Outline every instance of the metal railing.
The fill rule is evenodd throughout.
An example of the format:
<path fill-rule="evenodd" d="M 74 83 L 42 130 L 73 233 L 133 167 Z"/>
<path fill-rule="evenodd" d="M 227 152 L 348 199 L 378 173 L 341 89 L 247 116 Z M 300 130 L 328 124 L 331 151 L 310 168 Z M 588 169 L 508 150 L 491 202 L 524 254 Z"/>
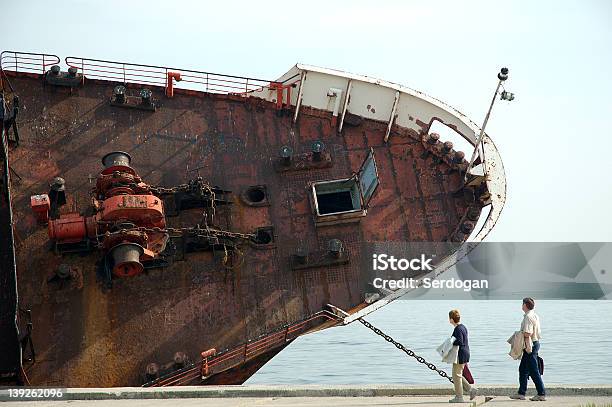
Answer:
<path fill-rule="evenodd" d="M 280 329 L 264 335 L 258 338 L 214 355 L 207 356 L 185 368 L 161 377 L 152 382 L 146 383 L 143 387 L 160 387 L 184 385 L 192 382 L 197 379 L 201 379 L 212 376 L 244 363 L 262 354 L 270 351 L 283 345 L 287 342 L 296 338 L 308 328 L 308 323 L 321 318 L 328 320 L 338 320 L 338 316 L 324 309 L 298 322 L 284 326 Z"/>
<path fill-rule="evenodd" d="M 234 94 L 244 94 L 270 87 L 273 81 L 207 72 L 159 66 L 136 64 L 113 61 L 101 60 L 69 56 L 64 59 L 67 66 L 76 68 L 83 74 L 85 78 L 106 80 L 124 83 L 132 83 L 155 86 L 168 87 L 169 73 L 176 73 L 180 75 L 181 80 L 174 83 L 173 88 L 178 89 L 187 89 L 211 93 Z"/>
<path fill-rule="evenodd" d="M 55 65 L 60 63 L 60 59 L 57 55 L 14 51 L 3 51 L 0 55 L 0 68 L 4 71 L 8 71 L 24 73 L 29 73 L 44 74 L 50 66 Z"/>
<path fill-rule="evenodd" d="M 279 95 L 277 103 L 282 107 L 283 103 L 290 103 L 290 93 L 287 89 L 287 100 L 283 100 L 283 91 L 288 86 L 279 82 L 255 78 L 176 68 L 111 61 L 69 56 L 64 59 L 65 66 L 78 69 L 84 81 L 91 79 L 105 80 L 125 84 L 139 84 L 147 86 L 158 86 L 167 89 L 184 89 L 210 93 L 246 96 L 250 93 L 267 89 L 276 90 Z M 57 55 L 49 54 L 14 51 L 2 51 L 0 55 L 0 68 L 4 71 L 10 71 L 18 73 L 28 73 L 45 74 L 51 66 L 60 64 L 60 59 Z"/>

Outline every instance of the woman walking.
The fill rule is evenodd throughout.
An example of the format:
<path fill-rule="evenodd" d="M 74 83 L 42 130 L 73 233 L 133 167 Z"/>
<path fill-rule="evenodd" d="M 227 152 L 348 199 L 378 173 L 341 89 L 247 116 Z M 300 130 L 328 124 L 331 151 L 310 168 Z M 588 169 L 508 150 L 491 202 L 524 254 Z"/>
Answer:
<path fill-rule="evenodd" d="M 460 314 L 458 310 L 451 310 L 449 313 L 449 321 L 454 327 L 452 335 L 455 339 L 453 345 L 458 347 L 457 359 L 453 365 L 452 372 L 452 376 L 455 392 L 455 398 L 448 401 L 451 403 L 460 403 L 464 402 L 463 395 L 464 391 L 470 395 L 470 400 L 472 400 L 476 397 L 477 389 L 469 384 L 467 380 L 463 376 L 463 371 L 465 364 L 469 363 L 470 353 L 468 338 L 468 332 L 466 327 L 460 323 Z"/>

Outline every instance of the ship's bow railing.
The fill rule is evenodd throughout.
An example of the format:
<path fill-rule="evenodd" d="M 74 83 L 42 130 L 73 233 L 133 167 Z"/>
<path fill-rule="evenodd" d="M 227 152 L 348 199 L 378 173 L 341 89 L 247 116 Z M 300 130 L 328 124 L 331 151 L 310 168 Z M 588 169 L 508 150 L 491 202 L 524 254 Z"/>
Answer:
<path fill-rule="evenodd" d="M 165 89 L 166 96 L 172 97 L 176 89 L 190 90 L 209 93 L 248 96 L 255 92 L 270 90 L 275 96 L 278 110 L 289 105 L 291 100 L 290 85 L 275 81 L 209 72 L 160 66 L 138 64 L 114 61 L 69 56 L 64 59 L 65 68 L 75 68 L 80 72 L 83 84 L 89 79 L 147 86 L 157 86 Z M 2 51 L 0 55 L 0 66 L 3 71 L 19 73 L 30 73 L 44 75 L 54 65 L 60 65 L 60 59 L 57 55 L 16 51 Z"/>
<path fill-rule="evenodd" d="M 60 64 L 60 59 L 57 55 L 49 54 L 35 53 L 15 51 L 4 51 L 0 53 L 0 66 L 3 71 L 9 71 L 23 73 L 29 73 L 44 74 L 52 65 Z"/>
<path fill-rule="evenodd" d="M 245 95 L 251 92 L 269 88 L 274 82 L 267 80 L 207 72 L 159 66 L 137 64 L 69 56 L 64 59 L 67 66 L 77 68 L 83 75 L 84 79 L 96 79 L 112 81 L 123 83 L 129 83 L 177 89 L 186 89 L 210 93 L 233 94 Z"/>
<path fill-rule="evenodd" d="M 322 323 L 328 321 L 336 321 L 341 324 L 341 319 L 330 311 L 322 310 L 300 321 L 286 325 L 275 331 L 262 335 L 258 338 L 219 353 L 213 349 L 203 352 L 200 360 L 185 368 L 171 373 L 156 380 L 145 384 L 144 387 L 161 387 L 191 384 L 198 380 L 203 380 L 253 359 L 258 356 L 283 346 L 288 342 L 293 340 L 313 327 L 313 322 Z"/>

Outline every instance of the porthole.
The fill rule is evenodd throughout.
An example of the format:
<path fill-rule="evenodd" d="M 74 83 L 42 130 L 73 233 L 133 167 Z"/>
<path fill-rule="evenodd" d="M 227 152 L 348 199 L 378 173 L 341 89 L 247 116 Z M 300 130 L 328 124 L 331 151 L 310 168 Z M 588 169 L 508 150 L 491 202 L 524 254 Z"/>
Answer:
<path fill-rule="evenodd" d="M 265 185 L 255 185 L 247 188 L 241 195 L 241 197 L 244 203 L 250 206 L 267 206 L 269 203 L 267 189 Z"/>

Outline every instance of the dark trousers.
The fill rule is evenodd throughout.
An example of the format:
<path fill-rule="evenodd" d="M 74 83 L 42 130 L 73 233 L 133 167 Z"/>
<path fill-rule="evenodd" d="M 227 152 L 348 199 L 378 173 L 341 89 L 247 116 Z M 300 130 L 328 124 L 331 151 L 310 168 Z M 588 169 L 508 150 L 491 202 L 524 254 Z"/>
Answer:
<path fill-rule="evenodd" d="M 538 341 L 534 341 L 532 348 L 532 353 L 528 354 L 524 349 L 519 368 L 519 388 L 518 393 L 524 395 L 526 394 L 528 379 L 531 378 L 536 387 L 538 395 L 545 395 L 545 390 L 543 381 L 539 371 L 537 358 L 540 345 Z"/>

